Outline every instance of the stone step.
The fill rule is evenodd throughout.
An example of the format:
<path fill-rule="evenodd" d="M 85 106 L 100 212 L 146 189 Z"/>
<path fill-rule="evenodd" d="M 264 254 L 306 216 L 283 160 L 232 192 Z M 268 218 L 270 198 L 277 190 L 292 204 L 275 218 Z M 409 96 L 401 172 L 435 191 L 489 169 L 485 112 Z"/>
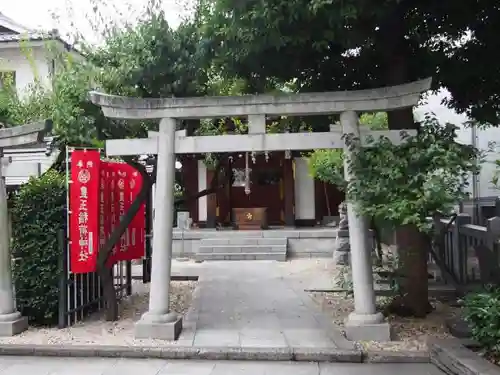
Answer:
<path fill-rule="evenodd" d="M 213 247 L 223 245 L 227 245 L 234 246 L 238 245 L 245 246 L 251 245 L 266 246 L 287 246 L 287 238 L 274 238 L 252 237 L 223 237 L 219 238 L 213 237 L 215 238 L 205 238 L 201 240 L 200 246 L 207 247 Z"/>
<path fill-rule="evenodd" d="M 221 245 L 203 246 L 203 245 L 199 247 L 198 253 L 226 253 L 230 254 L 235 253 L 235 254 L 240 253 L 285 253 L 286 255 L 287 249 L 287 245 L 278 245 L 274 246 L 270 245 Z"/>
<path fill-rule="evenodd" d="M 265 260 L 286 261 L 286 253 L 271 253 L 265 252 L 267 253 L 197 253 L 194 258 L 198 261 L 203 261 L 232 260 L 236 261 L 247 260 Z"/>

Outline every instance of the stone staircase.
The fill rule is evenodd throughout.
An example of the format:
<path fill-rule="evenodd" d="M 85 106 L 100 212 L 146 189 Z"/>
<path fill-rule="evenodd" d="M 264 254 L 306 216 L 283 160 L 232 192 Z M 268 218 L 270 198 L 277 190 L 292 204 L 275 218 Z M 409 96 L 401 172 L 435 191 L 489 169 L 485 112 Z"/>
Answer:
<path fill-rule="evenodd" d="M 227 238 L 210 238 L 202 239 L 200 245 L 199 250 L 195 257 L 196 261 L 221 260 L 268 260 L 285 261 L 287 252 L 287 238 L 237 237 L 229 237 Z"/>

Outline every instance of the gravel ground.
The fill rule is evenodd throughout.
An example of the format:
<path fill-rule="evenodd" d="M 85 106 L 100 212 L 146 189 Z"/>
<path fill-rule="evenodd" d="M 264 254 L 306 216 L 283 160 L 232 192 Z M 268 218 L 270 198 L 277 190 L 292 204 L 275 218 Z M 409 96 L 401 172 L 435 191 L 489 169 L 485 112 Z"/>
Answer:
<path fill-rule="evenodd" d="M 454 310 L 445 304 L 437 301 L 431 302 L 435 310 L 424 319 L 404 318 L 396 316 L 390 316 L 387 318 L 393 327 L 394 337 L 394 341 L 388 342 L 359 342 L 365 349 L 382 350 L 389 350 L 394 351 L 409 350 L 422 351 L 427 350 L 427 339 L 430 337 L 446 338 L 451 336 L 448 331 L 445 325 L 445 319 L 453 314 Z M 354 311 L 354 303 L 352 299 L 338 294 L 328 293 L 311 293 L 313 300 L 319 304 L 323 311 L 331 315 L 335 324 L 343 326 L 344 320 L 350 312 Z M 377 302 L 381 304 L 384 302 L 382 297 Z"/>
<path fill-rule="evenodd" d="M 78 323 L 71 327 L 63 329 L 53 328 L 32 328 L 16 337 L 0 338 L 0 344 L 17 344 L 60 345 L 117 345 L 140 346 L 161 346 L 166 341 L 158 340 L 142 340 L 134 339 L 134 323 L 139 320 L 142 314 L 147 311 L 149 295 L 149 284 L 144 285 L 141 281 L 134 281 L 132 295 L 120 303 L 120 319 L 115 322 L 108 322 L 104 320 L 102 311 L 86 319 L 84 323 Z M 196 283 L 195 281 L 171 281 L 170 308 L 179 314 L 185 314 L 189 308 Z M 168 342 L 169 346 L 176 342 Z"/>

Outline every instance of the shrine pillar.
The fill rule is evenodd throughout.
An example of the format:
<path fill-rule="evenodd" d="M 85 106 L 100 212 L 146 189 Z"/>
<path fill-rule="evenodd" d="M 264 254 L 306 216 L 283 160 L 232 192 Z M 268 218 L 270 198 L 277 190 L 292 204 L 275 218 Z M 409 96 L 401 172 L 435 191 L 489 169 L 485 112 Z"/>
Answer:
<path fill-rule="evenodd" d="M 135 337 L 140 338 L 152 338 L 168 340 L 176 340 L 182 329 L 182 318 L 179 318 L 175 312 L 171 312 L 169 308 L 169 299 L 172 256 L 172 237 L 174 214 L 175 154 L 175 142 L 176 120 L 172 118 L 163 118 L 159 124 L 157 173 L 155 199 L 155 214 L 153 226 L 153 245 L 149 309 L 135 325 Z"/>
<path fill-rule="evenodd" d="M 381 313 L 376 311 L 375 297 L 370 245 L 368 220 L 357 213 L 356 203 L 347 199 L 347 211 L 349 222 L 349 237 L 351 248 L 351 265 L 355 310 L 347 318 L 345 323 L 347 338 L 351 340 L 365 340 L 390 341 L 390 325 L 384 322 L 384 317 Z M 355 137 L 360 138 L 358 115 L 353 111 L 341 112 L 340 119 L 343 134 L 351 134 Z M 350 172 L 349 167 L 350 159 L 353 155 L 351 150 L 344 143 L 344 170 L 346 182 L 358 178 Z"/>
<path fill-rule="evenodd" d="M 27 319 L 22 317 L 20 313 L 16 311 L 11 269 L 10 234 L 6 192 L 5 179 L 2 175 L 2 163 L 0 166 L 0 336 L 12 336 L 21 332 L 27 329 L 28 325 Z M 0 148 L 0 160 L 3 153 Z"/>
<path fill-rule="evenodd" d="M 4 173 L 4 168 L 11 162 L 7 159 L 3 159 L 3 148 L 20 146 L 34 143 L 39 141 L 47 130 L 50 130 L 51 124 L 50 120 L 44 123 L 30 124 L 8 128 L 0 129 L 0 336 L 12 336 L 20 333 L 24 331 L 28 328 L 28 319 L 20 314 L 16 309 L 15 299 L 12 275 L 12 258 L 10 250 L 10 227 L 7 200 L 7 196 Z"/>

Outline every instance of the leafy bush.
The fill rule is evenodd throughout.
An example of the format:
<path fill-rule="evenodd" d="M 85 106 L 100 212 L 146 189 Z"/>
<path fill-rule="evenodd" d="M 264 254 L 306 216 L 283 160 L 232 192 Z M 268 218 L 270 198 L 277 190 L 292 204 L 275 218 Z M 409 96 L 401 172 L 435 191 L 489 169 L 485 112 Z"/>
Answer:
<path fill-rule="evenodd" d="M 491 354 L 500 354 L 500 287 L 491 287 L 486 290 L 478 293 L 471 293 L 465 297 L 464 317 L 471 327 L 473 337 L 482 347 L 485 350 Z"/>
<path fill-rule="evenodd" d="M 58 231 L 64 227 L 65 220 L 66 190 L 64 176 L 54 171 L 49 171 L 39 178 L 31 180 L 26 184 L 22 186 L 18 193 L 14 195 L 12 205 L 12 251 L 15 262 L 13 273 L 18 309 L 29 318 L 31 324 L 40 325 L 50 325 L 56 323 L 58 314 L 59 279 L 60 271 L 58 267 L 58 261 L 60 254 L 60 247 L 58 243 Z"/>
<path fill-rule="evenodd" d="M 339 189 L 344 190 L 346 183 L 344 178 L 343 155 L 341 150 L 334 149 L 336 150 L 316 150 L 309 156 L 308 163 L 309 171 L 312 176 L 320 181 L 336 185 Z"/>

